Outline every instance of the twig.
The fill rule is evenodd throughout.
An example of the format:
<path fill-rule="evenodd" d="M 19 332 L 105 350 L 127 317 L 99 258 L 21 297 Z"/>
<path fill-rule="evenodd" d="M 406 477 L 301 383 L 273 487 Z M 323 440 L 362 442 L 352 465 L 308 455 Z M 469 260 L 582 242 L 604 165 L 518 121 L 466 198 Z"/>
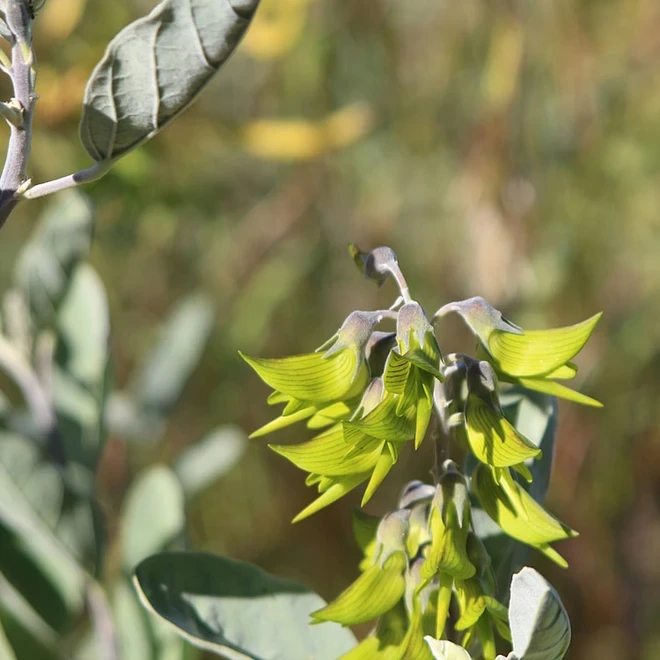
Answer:
<path fill-rule="evenodd" d="M 22 122 L 9 122 L 10 134 L 4 167 L 0 180 L 0 228 L 2 227 L 19 201 L 21 191 L 29 185 L 27 178 L 27 167 L 30 151 L 33 107 L 37 97 L 34 91 L 36 73 L 34 52 L 32 48 L 31 19 L 27 4 L 22 0 L 7 0 L 5 6 L 5 21 L 12 35 L 11 56 L 11 67 L 8 71 L 13 86 L 15 105 L 22 116 Z"/>
<path fill-rule="evenodd" d="M 84 170 L 53 180 L 32 186 L 20 194 L 23 199 L 35 199 L 97 180 L 106 174 L 114 161 L 103 161 L 95 164 Z"/>

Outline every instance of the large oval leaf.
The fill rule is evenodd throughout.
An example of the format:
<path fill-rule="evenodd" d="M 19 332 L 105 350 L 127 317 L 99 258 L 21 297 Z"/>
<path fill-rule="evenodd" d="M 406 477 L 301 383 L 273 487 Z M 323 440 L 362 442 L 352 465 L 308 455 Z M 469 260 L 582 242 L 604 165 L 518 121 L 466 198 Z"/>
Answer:
<path fill-rule="evenodd" d="M 175 627 L 180 634 L 193 644 L 232 659 L 271 660 L 334 660 L 356 644 L 351 632 L 332 622 L 310 627 L 310 613 L 326 604 L 321 598 L 300 584 L 271 575 L 257 567 L 240 561 L 198 552 L 166 552 L 147 558 L 135 570 L 134 583 L 145 607 Z"/>
<path fill-rule="evenodd" d="M 549 583 L 536 571 L 528 566 L 512 577 L 511 586 L 511 598 L 509 608 L 509 615 L 513 645 L 513 654 L 522 660 L 562 660 L 570 644 L 571 632 L 569 619 L 558 595 Z"/>
<path fill-rule="evenodd" d="M 22 250 L 16 265 L 15 278 L 18 287 L 27 301 L 31 317 L 38 327 L 50 324 L 53 320 L 58 308 L 68 289 L 75 267 L 89 252 L 94 226 L 94 211 L 87 198 L 82 193 L 73 190 L 64 192 L 55 203 L 49 206 L 43 214 L 29 241 Z"/>
<path fill-rule="evenodd" d="M 152 137 L 189 105 L 222 64 L 228 59 L 243 35 L 258 4 L 258 0 L 164 0 L 148 15 L 127 26 L 111 41 L 104 56 L 95 69 L 88 83 L 84 98 L 84 108 L 80 126 L 80 138 L 88 154 L 98 163 L 108 162 L 120 157 Z"/>
<path fill-rule="evenodd" d="M 100 277 L 88 263 L 83 263 L 76 268 L 66 295 L 62 301 L 56 320 L 57 343 L 52 377 L 53 401 L 58 420 L 58 427 L 64 442 L 67 459 L 88 468 L 90 489 L 93 483 L 92 475 L 105 442 L 104 411 L 109 382 L 109 344 L 110 324 L 107 295 Z"/>
<path fill-rule="evenodd" d="M 161 328 L 158 339 L 138 374 L 131 388 L 141 410 L 149 416 L 164 417 L 178 400 L 187 381 L 198 364 L 213 328 L 215 316 L 212 300 L 202 294 L 193 294 L 185 298 L 179 303 Z"/>
<path fill-rule="evenodd" d="M 122 519 L 122 548 L 125 567 L 130 571 L 141 561 L 150 555 L 164 548 L 185 530 L 184 496 L 182 487 L 173 471 L 164 465 L 155 465 L 141 473 L 131 487 L 126 498 Z"/>

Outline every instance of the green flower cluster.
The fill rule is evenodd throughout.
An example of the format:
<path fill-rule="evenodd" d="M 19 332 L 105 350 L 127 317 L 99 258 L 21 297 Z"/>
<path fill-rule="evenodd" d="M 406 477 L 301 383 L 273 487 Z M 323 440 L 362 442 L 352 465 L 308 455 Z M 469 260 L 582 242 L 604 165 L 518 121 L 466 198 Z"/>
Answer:
<path fill-rule="evenodd" d="M 600 403 L 557 382 L 575 377 L 578 368 L 571 362 L 591 336 L 600 314 L 574 326 L 544 331 L 526 331 L 507 320 L 481 297 L 444 305 L 429 321 L 421 306 L 412 299 L 392 249 L 383 247 L 366 254 L 352 247 L 352 255 L 365 274 L 380 284 L 392 275 L 402 294 L 389 310 L 352 312 L 332 338 L 313 353 L 278 359 L 243 357 L 273 390 L 267 402 L 285 405 L 281 415 L 254 433 L 256 437 L 304 420 L 318 434 L 300 445 L 270 445 L 274 450 L 308 473 L 307 484 L 316 486 L 320 495 L 293 520 L 298 521 L 322 509 L 365 482 L 362 504 L 366 504 L 394 465 L 407 442 L 420 447 L 435 413 L 438 429 L 455 440 L 457 447 L 472 455 L 475 466 L 468 482 L 451 460 L 435 468 L 435 486 L 415 483 L 403 493 L 398 510 L 380 519 L 357 513 L 354 530 L 364 554 L 361 576 L 333 602 L 313 615 L 317 621 L 332 620 L 348 626 L 378 618 L 374 632 L 347 656 L 349 660 L 372 658 L 386 660 L 433 658 L 425 637 L 442 638 L 452 598 L 457 604 L 459 617 L 452 627 L 463 634 L 462 644 L 466 648 L 477 638 L 486 660 L 496 657 L 494 631 L 508 638 L 507 610 L 496 599 L 490 559 L 473 528 L 470 507 L 470 491 L 484 510 L 508 535 L 534 547 L 563 567 L 565 561 L 550 544 L 577 534 L 544 510 L 521 483 L 532 481 L 531 462 L 540 457 L 541 451 L 506 419 L 499 401 L 500 382 L 595 406 Z M 434 331 L 435 324 L 450 311 L 460 314 L 478 341 L 476 356 L 441 353 Z M 377 331 L 380 322 L 396 321 L 396 332 Z"/>
<path fill-rule="evenodd" d="M 360 577 L 330 604 L 311 615 L 317 621 L 334 621 L 350 626 L 379 618 L 375 628 L 357 647 L 345 655 L 341 660 L 400 660 L 405 658 L 431 660 L 433 656 L 424 637 L 441 638 L 444 632 L 452 596 L 456 601 L 460 615 L 453 628 L 462 633 L 464 646 L 468 646 L 474 637 L 478 638 L 486 658 L 494 657 L 494 628 L 508 640 L 509 636 L 506 608 L 495 599 L 495 581 L 489 558 L 481 541 L 471 530 L 471 517 L 467 483 L 452 461 L 446 461 L 436 487 L 412 481 L 403 491 L 398 509 L 380 519 L 358 511 L 354 514 L 354 532 L 363 554 Z"/>

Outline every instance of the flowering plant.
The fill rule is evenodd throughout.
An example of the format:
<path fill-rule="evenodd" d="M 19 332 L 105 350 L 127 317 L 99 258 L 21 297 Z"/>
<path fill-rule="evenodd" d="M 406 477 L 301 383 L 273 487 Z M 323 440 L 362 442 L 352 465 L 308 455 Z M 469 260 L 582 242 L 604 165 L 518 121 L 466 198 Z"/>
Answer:
<path fill-rule="evenodd" d="M 429 318 L 411 294 L 392 248 L 380 247 L 366 253 L 351 245 L 351 253 L 364 275 L 380 284 L 392 276 L 400 294 L 388 310 L 352 311 L 336 333 L 314 353 L 274 359 L 242 356 L 272 390 L 267 403 L 285 405 L 279 417 L 253 433 L 254 438 L 302 421 L 317 435 L 299 445 L 270 445 L 273 449 L 307 473 L 306 484 L 317 487 L 319 496 L 293 519 L 305 519 L 365 483 L 362 506 L 369 501 L 409 443 L 417 450 L 427 435 L 432 435 L 437 446 L 432 485 L 414 481 L 403 489 L 397 509 L 379 518 L 357 511 L 354 518 L 355 537 L 363 552 L 360 577 L 328 605 L 312 613 L 315 622 L 332 621 L 347 626 L 378 619 L 367 639 L 341 657 L 346 660 L 452 658 L 469 657 L 468 651 L 488 660 L 497 658 L 496 635 L 513 643 L 512 657 L 524 657 L 498 589 L 494 567 L 474 516 L 486 517 L 509 537 L 535 548 L 562 567 L 568 565 L 552 544 L 578 534 L 546 511 L 527 489 L 534 480 L 534 465 L 543 455 L 540 438 L 528 437 L 508 419 L 502 399 L 512 394 L 540 396 L 545 403 L 558 396 L 592 407 L 601 403 L 558 382 L 573 379 L 578 369 L 572 361 L 585 345 L 600 318 L 600 313 L 576 325 L 548 330 L 526 330 L 513 323 L 481 297 L 446 304 Z M 441 353 L 434 327 L 452 311 L 460 315 L 477 341 L 475 356 Z M 563 658 L 570 636 L 563 628 L 543 658 Z M 396 322 L 396 331 L 384 332 L 376 327 L 387 320 Z M 467 457 L 464 470 L 449 455 Z M 565 615 L 558 622 L 568 626 Z M 460 648 L 448 640 L 460 640 Z"/>

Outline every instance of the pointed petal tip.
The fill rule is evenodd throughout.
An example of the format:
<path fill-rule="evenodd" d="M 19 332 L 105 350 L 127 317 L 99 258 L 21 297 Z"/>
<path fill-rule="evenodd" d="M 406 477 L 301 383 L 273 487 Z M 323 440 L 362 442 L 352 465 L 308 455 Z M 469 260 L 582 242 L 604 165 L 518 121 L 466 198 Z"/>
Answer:
<path fill-rule="evenodd" d="M 369 488 L 367 488 L 367 489 L 363 495 L 360 506 L 363 507 L 370 501 L 373 496 L 375 489 L 372 489 L 370 493 Z"/>
<path fill-rule="evenodd" d="M 300 522 L 305 519 L 311 515 L 312 515 L 312 512 L 308 511 L 309 507 L 306 507 L 293 518 L 291 522 L 293 524 Z"/>

